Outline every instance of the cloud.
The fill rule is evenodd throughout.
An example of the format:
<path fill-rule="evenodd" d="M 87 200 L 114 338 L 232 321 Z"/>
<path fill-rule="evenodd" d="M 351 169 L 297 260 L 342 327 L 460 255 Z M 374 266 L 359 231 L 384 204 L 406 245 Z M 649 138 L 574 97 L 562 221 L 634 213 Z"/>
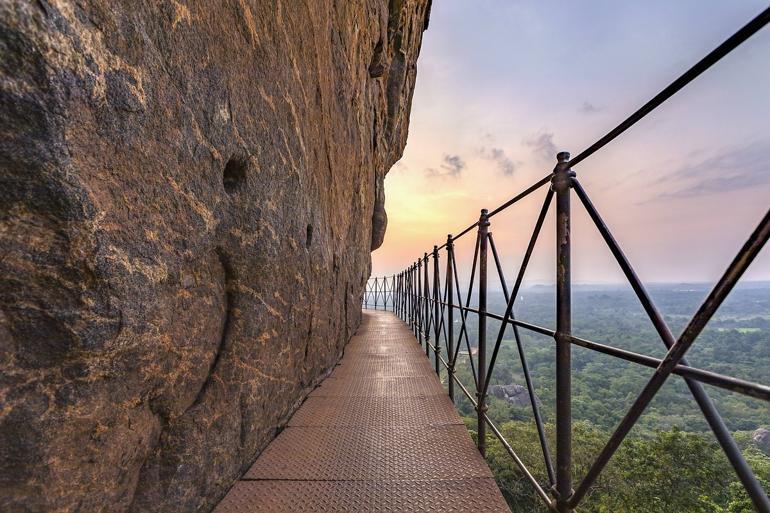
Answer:
<path fill-rule="evenodd" d="M 540 158 L 546 160 L 555 161 L 556 156 L 558 149 L 553 140 L 554 134 L 550 132 L 541 131 L 541 132 L 524 140 L 524 144 L 532 149 L 533 153 Z"/>
<path fill-rule="evenodd" d="M 665 184 L 669 190 L 657 196 L 660 198 L 689 198 L 744 189 L 753 187 L 770 185 L 770 139 L 739 147 L 730 147 L 724 148 L 716 154 L 697 163 L 682 166 L 657 181 L 658 184 Z"/>
<path fill-rule="evenodd" d="M 603 107 L 594 105 L 588 101 L 584 101 L 578 111 L 584 114 L 592 114 L 597 113 L 605 109 Z"/>
<path fill-rule="evenodd" d="M 488 149 L 482 146 L 479 151 L 479 155 L 483 158 L 495 162 L 499 170 L 506 176 L 512 176 L 516 169 L 516 163 L 510 158 L 506 154 L 501 148 L 492 148 Z"/>
<path fill-rule="evenodd" d="M 455 178 L 459 177 L 463 169 L 465 169 L 466 165 L 465 161 L 458 155 L 454 155 L 444 154 L 442 161 L 440 165 L 440 170 L 432 167 L 425 170 L 428 177 L 451 177 Z"/>
<path fill-rule="evenodd" d="M 459 175 L 460 173 L 466 166 L 465 162 L 457 155 L 447 155 L 445 154 L 443 158 L 444 163 L 440 166 L 449 172 L 453 176 Z"/>

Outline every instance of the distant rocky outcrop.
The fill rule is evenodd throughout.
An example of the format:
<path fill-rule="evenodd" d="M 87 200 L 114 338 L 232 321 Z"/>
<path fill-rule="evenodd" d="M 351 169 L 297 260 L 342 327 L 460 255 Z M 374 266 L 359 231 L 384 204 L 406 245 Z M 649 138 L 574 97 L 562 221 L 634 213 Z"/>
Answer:
<path fill-rule="evenodd" d="M 489 387 L 489 393 L 494 396 L 516 406 L 531 406 L 531 399 L 527 388 L 521 385 L 513 383 L 508 385 L 493 385 Z M 537 402 L 537 397 L 534 398 Z"/>
<path fill-rule="evenodd" d="M 370 269 L 370 250 L 380 244 L 386 227 L 382 178 L 404 149 L 419 48 L 429 12 L 429 0 L 240 0 L 224 1 L 7 0 L 0 3 L 0 512 L 208 512 L 256 457 L 311 388 L 332 368 L 359 322 L 361 293 Z"/>
<path fill-rule="evenodd" d="M 770 430 L 763 428 L 757 428 L 752 434 L 752 442 L 761 450 L 766 454 L 770 455 Z"/>

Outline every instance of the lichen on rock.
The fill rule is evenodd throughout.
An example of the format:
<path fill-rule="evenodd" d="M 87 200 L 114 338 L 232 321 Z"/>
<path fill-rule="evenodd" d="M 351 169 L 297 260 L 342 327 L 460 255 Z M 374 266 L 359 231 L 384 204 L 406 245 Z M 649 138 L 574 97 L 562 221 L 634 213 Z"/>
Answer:
<path fill-rule="evenodd" d="M 404 150 L 419 47 L 429 12 L 428 0 L 275 1 L 239 0 L 215 4 L 200 0 L 120 2 L 113 0 L 8 0 L 0 3 L 0 430 L 0 510 L 10 512 L 171 512 L 208 511 L 251 463 L 310 390 L 336 362 L 359 321 L 361 292 L 370 269 L 370 249 L 380 245 L 386 224 L 382 179 Z"/>

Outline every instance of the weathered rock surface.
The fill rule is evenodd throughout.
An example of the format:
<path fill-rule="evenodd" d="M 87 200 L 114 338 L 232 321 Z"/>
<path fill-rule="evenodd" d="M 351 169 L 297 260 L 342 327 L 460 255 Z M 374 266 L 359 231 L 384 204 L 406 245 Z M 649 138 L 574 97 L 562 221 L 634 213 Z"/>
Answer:
<path fill-rule="evenodd" d="M 757 428 L 752 434 L 752 442 L 761 450 L 766 454 L 770 454 L 770 430 L 766 428 Z"/>
<path fill-rule="evenodd" d="M 506 400 L 510 404 L 518 406 L 531 406 L 531 397 L 526 387 L 513 383 L 508 385 L 493 385 L 489 387 L 490 394 L 498 398 Z M 539 403 L 539 399 L 535 396 L 535 400 Z"/>
<path fill-rule="evenodd" d="M 403 151 L 418 54 L 430 0 L 234 0 L 228 1 L 0 0 L 0 509 L 4 512 L 207 512 L 254 459 L 309 390 L 334 365 L 359 319 L 360 296 L 370 268 L 370 249 L 381 242 L 385 224 L 381 179 Z"/>

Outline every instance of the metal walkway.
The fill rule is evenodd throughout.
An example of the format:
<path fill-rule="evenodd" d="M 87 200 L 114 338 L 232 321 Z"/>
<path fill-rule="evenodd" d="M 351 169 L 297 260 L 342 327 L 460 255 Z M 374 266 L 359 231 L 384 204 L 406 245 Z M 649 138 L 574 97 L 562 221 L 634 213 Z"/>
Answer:
<path fill-rule="evenodd" d="M 288 423 L 288 427 L 266 448 L 255 463 L 215 509 L 215 513 L 300 512 L 467 512 L 510 512 L 488 469 L 420 346 L 407 326 L 391 312 L 364 310 L 361 327 L 346 348 L 344 357 L 332 373 L 309 397 Z"/>

